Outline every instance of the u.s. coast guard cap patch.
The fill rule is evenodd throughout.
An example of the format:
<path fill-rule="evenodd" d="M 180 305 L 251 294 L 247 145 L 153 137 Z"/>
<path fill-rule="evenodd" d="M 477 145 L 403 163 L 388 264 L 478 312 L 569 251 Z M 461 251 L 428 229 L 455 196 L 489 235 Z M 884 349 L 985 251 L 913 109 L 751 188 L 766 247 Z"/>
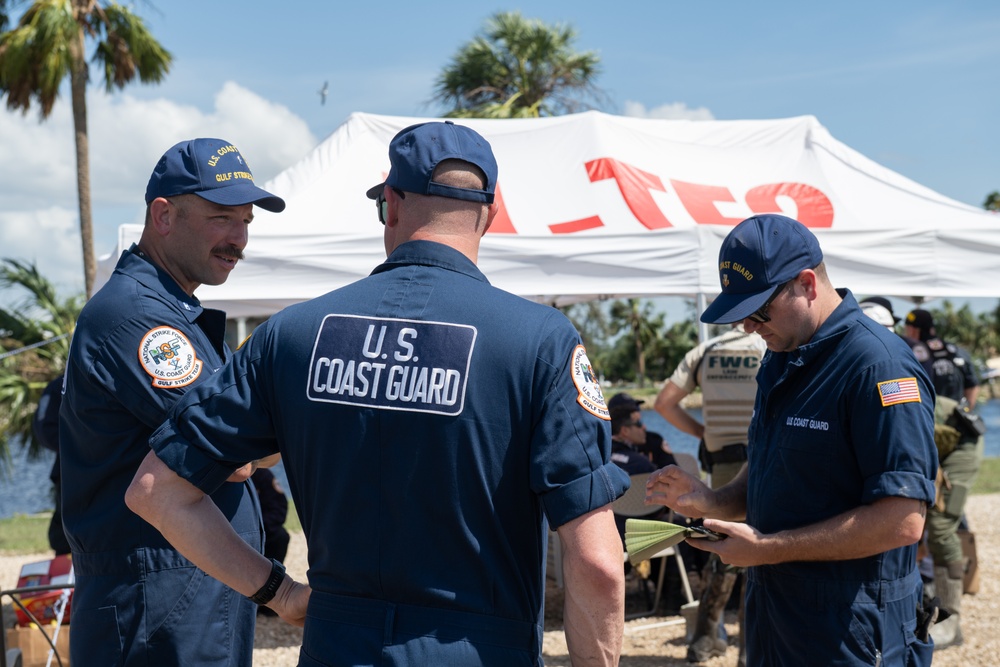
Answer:
<path fill-rule="evenodd" d="M 161 326 L 152 329 L 145 334 L 138 348 L 138 356 L 143 369 L 152 379 L 152 386 L 159 388 L 173 388 L 186 386 L 195 380 L 200 374 L 203 364 L 197 357 L 194 347 L 185 335 L 176 329 L 168 326 Z"/>
<path fill-rule="evenodd" d="M 602 419 L 610 420 L 609 412 L 598 380 L 583 345 L 577 345 L 571 356 L 571 370 L 572 378 L 578 392 L 577 402 L 589 412 Z"/>

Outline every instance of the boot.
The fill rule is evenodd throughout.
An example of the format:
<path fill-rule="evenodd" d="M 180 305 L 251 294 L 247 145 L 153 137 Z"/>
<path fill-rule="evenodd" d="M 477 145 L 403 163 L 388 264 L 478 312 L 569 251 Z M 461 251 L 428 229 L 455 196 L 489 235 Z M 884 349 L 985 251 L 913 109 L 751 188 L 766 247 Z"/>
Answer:
<path fill-rule="evenodd" d="M 722 620 L 723 612 L 736 580 L 736 572 L 718 572 L 710 565 L 706 570 L 708 580 L 700 602 L 693 640 L 687 651 L 687 661 L 691 663 L 703 662 L 713 657 L 726 655 L 727 642 L 719 638 L 719 625 Z"/>
<path fill-rule="evenodd" d="M 959 645 L 963 643 L 960 621 L 961 600 L 963 592 L 963 583 L 964 565 L 961 561 L 949 563 L 946 567 L 934 566 L 935 589 L 942 608 L 951 613 L 944 620 L 934 624 L 930 629 L 930 634 L 934 641 L 934 649 L 937 650 Z"/>

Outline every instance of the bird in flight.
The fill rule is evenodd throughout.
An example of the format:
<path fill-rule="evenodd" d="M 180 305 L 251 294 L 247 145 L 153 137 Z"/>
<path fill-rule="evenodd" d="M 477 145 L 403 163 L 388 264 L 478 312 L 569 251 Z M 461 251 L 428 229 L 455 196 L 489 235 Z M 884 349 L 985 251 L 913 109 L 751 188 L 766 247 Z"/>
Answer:
<path fill-rule="evenodd" d="M 326 99 L 329 91 L 328 86 L 328 82 L 324 82 L 324 83 L 321 89 L 317 91 L 321 99 L 321 105 L 325 104 Z"/>

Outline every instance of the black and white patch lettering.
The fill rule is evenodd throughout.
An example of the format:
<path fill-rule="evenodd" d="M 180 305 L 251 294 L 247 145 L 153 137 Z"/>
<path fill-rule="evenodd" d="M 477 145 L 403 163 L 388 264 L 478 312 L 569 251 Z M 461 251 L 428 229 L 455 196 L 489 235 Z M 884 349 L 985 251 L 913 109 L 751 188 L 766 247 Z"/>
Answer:
<path fill-rule="evenodd" d="M 306 398 L 313 401 L 339 403 L 383 409 L 456 415 L 462 413 L 472 353 L 478 331 L 472 326 L 447 323 L 330 314 L 324 318 L 318 334 L 311 359 Z"/>

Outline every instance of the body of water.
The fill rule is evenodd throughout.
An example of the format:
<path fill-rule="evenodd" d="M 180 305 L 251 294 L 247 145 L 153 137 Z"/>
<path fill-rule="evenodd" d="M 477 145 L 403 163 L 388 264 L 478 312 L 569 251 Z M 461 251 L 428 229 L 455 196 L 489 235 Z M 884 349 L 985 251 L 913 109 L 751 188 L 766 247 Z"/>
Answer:
<path fill-rule="evenodd" d="M 19 513 L 28 514 L 49 510 L 53 508 L 52 489 L 49 475 L 55 454 L 46 450 L 40 459 L 28 460 L 26 449 L 15 446 L 13 453 L 13 465 L 7 473 L 0 472 L 0 518 L 5 518 Z M 642 417 L 648 429 L 662 435 L 674 451 L 689 453 L 697 457 L 698 441 L 693 437 L 677 430 L 652 409 L 642 410 Z M 985 457 L 1000 457 L 1000 398 L 979 404 L 977 410 L 987 425 Z M 287 491 L 288 486 L 283 469 L 280 464 L 273 470 Z M 693 413 L 700 419 L 700 409 Z"/>

